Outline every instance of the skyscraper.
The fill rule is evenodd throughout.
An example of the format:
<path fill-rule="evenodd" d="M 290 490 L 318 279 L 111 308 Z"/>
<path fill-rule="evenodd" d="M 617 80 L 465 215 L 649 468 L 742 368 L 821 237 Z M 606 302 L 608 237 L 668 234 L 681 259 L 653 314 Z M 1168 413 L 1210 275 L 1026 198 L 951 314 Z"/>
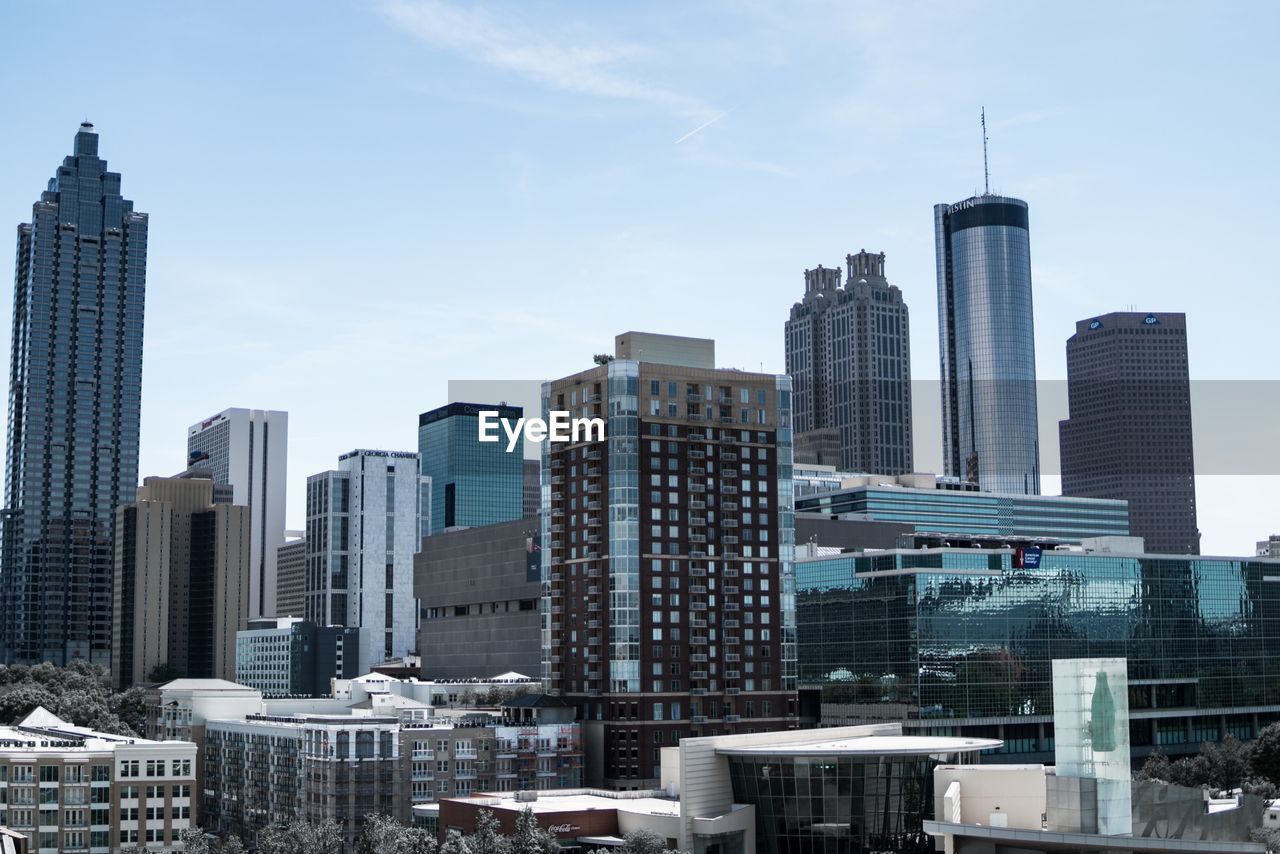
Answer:
<path fill-rule="evenodd" d="M 287 444 L 288 416 L 286 412 L 232 407 L 191 426 L 188 431 L 188 465 L 191 470 L 210 472 L 216 484 L 229 484 L 233 489 L 233 503 L 250 507 L 252 511 L 250 597 L 251 617 L 276 615 L 277 551 L 284 541 L 287 469 Z"/>
<path fill-rule="evenodd" d="M 935 205 L 935 221 L 944 452 L 946 474 L 979 483 L 985 491 L 1039 495 L 1040 484 L 1032 295 L 1027 204 L 1021 200 L 985 193 L 957 203 Z"/>
<path fill-rule="evenodd" d="M 307 482 L 306 558 L 307 562 L 306 619 L 319 625 L 360 626 L 360 673 L 368 673 L 371 665 L 415 651 L 418 612 L 413 590 L 413 559 L 421 544 L 420 531 L 428 511 L 430 480 L 420 475 L 417 453 L 355 450 L 339 457 L 339 469 L 310 476 Z"/>
<path fill-rule="evenodd" d="M 863 251 L 846 257 L 848 282 L 842 287 L 840 270 L 821 267 L 805 271 L 805 293 L 802 301 L 793 305 L 785 330 L 787 373 L 793 377 L 797 460 L 833 465 L 844 471 L 896 474 L 910 472 L 913 466 L 910 379 L 909 314 L 899 289 L 884 278 L 884 253 L 874 254 Z"/>
<path fill-rule="evenodd" d="M 1143 537 L 1147 553 L 1199 554 L 1186 321 L 1182 313 L 1116 312 L 1078 322 L 1067 344 L 1069 418 L 1059 423 L 1063 495 L 1128 500 L 1132 535 Z"/>
<path fill-rule="evenodd" d="M 590 784 L 643 788 L 658 783 L 658 749 L 687 736 L 784 729 L 796 724 L 793 588 L 794 534 L 789 377 L 714 368 L 712 363 L 672 365 L 625 358 L 621 340 L 614 361 L 543 385 L 543 410 L 606 419 L 605 438 L 587 437 L 578 443 L 543 443 L 543 675 L 547 689 L 576 704 L 580 718 L 594 722 L 590 737 L 604 739 L 586 776 Z M 661 353 L 672 348 L 650 346 L 645 351 Z"/>
<path fill-rule="evenodd" d="M 117 515 L 113 623 L 112 682 L 118 689 L 150 679 L 154 669 L 161 665 L 173 677 L 234 679 L 235 671 L 236 631 L 245 627 L 249 618 L 250 542 L 250 507 L 217 502 L 213 480 L 206 477 L 147 477 L 133 501 L 118 508 Z"/>
<path fill-rule="evenodd" d="M 121 196 L 121 179 L 98 155 L 98 135 L 87 121 L 75 135 L 73 154 L 65 159 L 33 208 L 31 222 L 18 225 L 2 548 L 0 562 L 0 659 L 10 662 L 64 662 L 80 657 L 110 665 L 114 516 L 117 505 L 133 500 L 137 478 L 148 218 Z"/>
<path fill-rule="evenodd" d="M 431 534 L 437 534 L 448 528 L 481 526 L 520 519 L 524 514 L 524 482 L 523 443 L 508 453 L 505 435 L 498 431 L 500 442 L 479 442 L 479 411 L 492 411 L 512 423 L 524 416 L 522 407 L 500 404 L 480 404 L 455 402 L 421 414 L 419 418 L 419 450 L 423 475 L 432 478 Z"/>

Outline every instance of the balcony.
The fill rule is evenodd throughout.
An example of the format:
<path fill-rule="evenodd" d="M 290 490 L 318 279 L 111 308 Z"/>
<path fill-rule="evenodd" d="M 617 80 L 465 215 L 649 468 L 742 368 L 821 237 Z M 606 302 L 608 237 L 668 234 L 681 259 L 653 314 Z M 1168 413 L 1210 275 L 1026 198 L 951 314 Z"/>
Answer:
<path fill-rule="evenodd" d="M 688 472 L 689 476 L 702 477 L 708 473 L 705 467 L 697 465 L 690 465 L 688 468 Z"/>
<path fill-rule="evenodd" d="M 562 475 L 553 475 L 551 478 L 551 485 L 563 485 L 565 481 L 565 477 Z"/>
<path fill-rule="evenodd" d="M 598 466 L 592 466 L 587 468 L 587 473 L 586 471 L 588 477 L 598 477 L 602 474 L 602 469 Z"/>
<path fill-rule="evenodd" d="M 703 442 L 707 441 L 707 435 L 704 433 L 695 431 L 689 433 L 687 437 L 690 441 L 696 441 Z"/>
<path fill-rule="evenodd" d="M 723 578 L 738 578 L 740 574 L 739 570 L 729 568 L 725 568 L 722 572 Z"/>
<path fill-rule="evenodd" d="M 602 526 L 603 520 L 597 516 L 592 516 L 588 518 L 587 523 L 588 528 L 598 528 Z"/>
<path fill-rule="evenodd" d="M 588 620 L 587 625 L 588 629 L 600 629 L 600 620 Z"/>
<path fill-rule="evenodd" d="M 705 517 L 697 516 L 689 516 L 689 523 L 691 526 L 704 527 L 707 525 L 707 520 Z"/>
<path fill-rule="evenodd" d="M 704 484 L 694 483 L 688 483 L 687 488 L 689 492 L 701 494 L 706 492 L 707 488 Z"/>
<path fill-rule="evenodd" d="M 691 611 L 706 611 L 708 606 L 706 602 L 692 602 L 688 604 Z"/>
<path fill-rule="evenodd" d="M 740 636 L 730 636 L 726 635 L 723 642 L 727 645 L 740 645 Z"/>
<path fill-rule="evenodd" d="M 738 460 L 738 456 L 735 452 L 725 451 L 720 454 L 720 459 L 724 462 L 735 462 Z"/>
<path fill-rule="evenodd" d="M 689 542 L 695 544 L 705 544 L 707 540 L 706 536 L 703 534 L 690 534 L 688 537 Z"/>
<path fill-rule="evenodd" d="M 736 479 L 739 477 L 739 473 L 735 469 L 729 468 L 723 468 L 720 472 L 720 477 L 723 479 Z"/>
<path fill-rule="evenodd" d="M 589 511 L 599 511 L 601 508 L 601 502 L 597 501 L 588 501 L 585 508 Z"/>
<path fill-rule="evenodd" d="M 586 542 L 589 544 L 598 545 L 601 541 L 601 535 L 593 533 L 589 533 L 586 537 Z"/>
<path fill-rule="evenodd" d="M 550 526 L 550 531 L 555 534 L 563 533 L 565 529 L 565 525 L 561 523 L 557 523 Z"/>
<path fill-rule="evenodd" d="M 690 510 L 706 510 L 706 505 L 705 501 L 692 499 L 687 503 Z"/>
<path fill-rule="evenodd" d="M 598 567 L 589 567 L 586 572 L 586 576 L 589 578 L 601 578 L 601 569 Z"/>
<path fill-rule="evenodd" d="M 724 656 L 726 662 L 730 662 L 732 663 L 740 661 L 740 655 L 735 653 L 731 653 Z"/>
<path fill-rule="evenodd" d="M 598 595 L 601 591 L 601 587 L 592 585 L 594 586 L 588 586 L 587 591 L 588 595 Z"/>
<path fill-rule="evenodd" d="M 601 492 L 602 488 L 600 484 L 595 482 L 587 484 L 586 490 L 588 494 L 597 494 Z"/>
<path fill-rule="evenodd" d="M 736 679 L 740 678 L 740 673 L 736 670 L 727 670 L 724 675 L 726 679 Z"/>
<path fill-rule="evenodd" d="M 587 461 L 600 461 L 602 457 L 601 451 L 597 449 L 592 449 L 587 452 L 586 457 Z"/>
<path fill-rule="evenodd" d="M 696 680 L 704 680 L 708 679 L 708 672 L 704 670 L 705 671 L 692 671 L 690 674 L 691 679 Z"/>
<path fill-rule="evenodd" d="M 692 460 L 702 460 L 706 458 L 706 453 L 702 450 L 688 450 L 688 457 Z"/>
<path fill-rule="evenodd" d="M 735 629 L 739 628 L 739 621 L 735 619 L 727 619 L 722 622 L 725 629 Z"/>
<path fill-rule="evenodd" d="M 705 585 L 697 584 L 689 586 L 689 591 L 691 594 L 704 595 L 707 593 L 707 588 Z"/>
<path fill-rule="evenodd" d="M 741 689 L 736 687 L 727 687 L 725 691 L 726 695 L 738 695 L 741 693 Z"/>
<path fill-rule="evenodd" d="M 732 445 L 738 443 L 738 437 L 729 432 L 722 431 L 720 439 L 721 443 Z"/>
<path fill-rule="evenodd" d="M 432 771 L 413 771 L 411 774 L 411 781 L 431 781 L 435 779 L 434 772 Z"/>
<path fill-rule="evenodd" d="M 690 662 L 695 663 L 706 663 L 708 659 L 706 654 L 699 653 L 690 655 Z"/>
<path fill-rule="evenodd" d="M 601 607 L 600 603 L 596 602 L 590 602 L 587 606 L 588 612 L 597 612 L 601 611 Z"/>
<path fill-rule="evenodd" d="M 723 588 L 723 593 L 729 595 L 735 595 L 739 593 L 739 587 L 735 585 L 729 585 L 725 584 Z"/>
<path fill-rule="evenodd" d="M 691 645 L 700 646 L 704 646 L 708 644 L 708 639 L 706 636 L 694 635 L 690 639 Z"/>
<path fill-rule="evenodd" d="M 736 512 L 739 508 L 738 502 L 726 501 L 721 504 L 722 510 L 726 512 Z"/>
<path fill-rule="evenodd" d="M 726 545 L 737 545 L 739 542 L 739 538 L 735 535 L 726 535 L 721 538 L 721 542 Z"/>
<path fill-rule="evenodd" d="M 706 628 L 708 622 L 704 619 L 700 619 L 692 616 L 689 621 L 690 628 Z"/>
<path fill-rule="evenodd" d="M 431 749 L 414 749 L 410 757 L 414 760 L 430 760 L 434 759 L 434 751 Z"/>
<path fill-rule="evenodd" d="M 739 522 L 735 519 L 727 518 L 721 520 L 721 526 L 727 528 L 736 528 L 739 526 Z"/>
<path fill-rule="evenodd" d="M 728 485 L 723 485 L 720 489 L 721 494 L 728 495 L 735 495 L 738 493 L 738 489 L 736 486 Z"/>
<path fill-rule="evenodd" d="M 708 573 L 707 569 L 704 567 L 689 567 L 688 573 L 690 577 L 699 578 L 705 578 Z"/>
<path fill-rule="evenodd" d="M 740 553 L 736 551 L 732 550 L 726 550 L 723 554 L 723 558 L 726 560 L 736 560 L 740 559 Z"/>
<path fill-rule="evenodd" d="M 691 549 L 688 556 L 692 559 L 707 559 L 707 552 L 703 549 Z"/>
<path fill-rule="evenodd" d="M 738 723 L 741 719 L 740 715 L 734 714 L 725 715 L 724 720 L 727 723 Z"/>

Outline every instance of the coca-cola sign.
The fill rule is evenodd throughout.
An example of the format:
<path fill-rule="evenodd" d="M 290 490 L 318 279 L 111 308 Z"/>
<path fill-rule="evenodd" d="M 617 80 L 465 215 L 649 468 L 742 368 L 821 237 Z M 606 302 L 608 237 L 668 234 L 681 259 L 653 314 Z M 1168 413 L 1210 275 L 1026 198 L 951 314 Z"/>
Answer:
<path fill-rule="evenodd" d="M 549 832 L 553 834 L 564 834 L 571 833 L 581 830 L 580 826 L 564 823 L 566 824 L 561 824 L 551 825 L 548 829 Z"/>

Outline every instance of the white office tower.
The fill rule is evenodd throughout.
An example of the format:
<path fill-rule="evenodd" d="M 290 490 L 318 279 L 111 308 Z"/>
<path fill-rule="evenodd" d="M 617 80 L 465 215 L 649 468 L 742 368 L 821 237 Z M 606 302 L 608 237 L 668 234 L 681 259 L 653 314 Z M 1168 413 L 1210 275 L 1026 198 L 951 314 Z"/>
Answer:
<path fill-rule="evenodd" d="M 250 618 L 276 616 L 277 550 L 284 542 L 286 495 L 288 414 L 282 411 L 230 408 L 191 426 L 188 431 L 188 471 L 209 471 L 215 483 L 232 487 L 231 503 L 250 506 L 251 512 Z"/>
<path fill-rule="evenodd" d="M 420 546 L 420 524 L 430 505 L 430 478 L 419 474 L 419 453 L 370 450 L 355 450 L 339 457 L 339 469 L 312 475 L 307 482 L 306 575 L 306 618 L 320 626 L 340 625 L 360 627 L 360 673 L 367 673 L 372 665 L 416 651 L 417 607 L 413 592 L 413 559 Z"/>

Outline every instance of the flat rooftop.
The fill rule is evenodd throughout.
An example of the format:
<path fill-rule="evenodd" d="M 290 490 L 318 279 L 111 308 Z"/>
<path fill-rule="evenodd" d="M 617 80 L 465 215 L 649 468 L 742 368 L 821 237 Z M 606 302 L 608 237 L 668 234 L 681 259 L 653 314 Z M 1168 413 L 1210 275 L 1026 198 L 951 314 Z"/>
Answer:
<path fill-rule="evenodd" d="M 851 755 L 930 755 L 969 752 L 1000 747 L 1004 742 L 994 739 L 953 737 L 915 736 L 873 736 L 839 739 L 818 739 L 808 742 L 791 742 L 777 745 L 765 744 L 717 747 L 716 752 L 722 755 L 773 756 L 821 756 L 825 757 Z"/>
<path fill-rule="evenodd" d="M 454 798 L 448 799 L 497 809 L 522 810 L 527 807 L 536 814 L 609 809 L 642 814 L 675 816 L 680 815 L 680 800 L 657 796 L 653 793 L 637 792 L 608 792 L 592 790 L 552 790 L 539 792 L 536 800 L 528 801 L 518 800 L 509 793 L 486 793 L 474 795 L 468 798 Z"/>

